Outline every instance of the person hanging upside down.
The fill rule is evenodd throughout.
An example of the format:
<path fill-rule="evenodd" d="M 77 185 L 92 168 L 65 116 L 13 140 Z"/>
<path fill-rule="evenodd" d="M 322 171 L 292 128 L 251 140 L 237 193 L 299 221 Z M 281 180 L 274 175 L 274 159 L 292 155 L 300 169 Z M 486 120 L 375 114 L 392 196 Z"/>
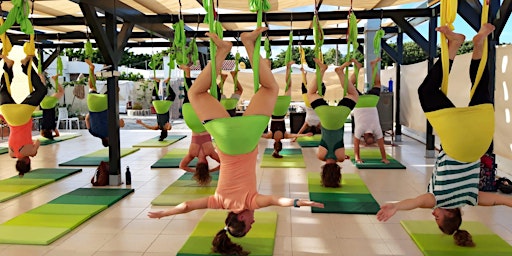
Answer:
<path fill-rule="evenodd" d="M 419 208 L 433 208 L 432 213 L 441 231 L 446 234 L 453 235 L 457 245 L 471 247 L 475 245 L 470 234 L 465 230 L 460 230 L 461 220 L 461 207 L 468 205 L 473 206 L 487 206 L 504 205 L 512 207 L 512 197 L 507 197 L 497 194 L 479 191 L 480 158 L 490 146 L 494 131 L 494 113 L 490 94 L 491 82 L 487 65 L 479 83 L 474 85 L 480 60 L 483 56 L 484 40 L 494 29 L 493 24 L 484 24 L 473 38 L 474 47 L 469 72 L 473 86 L 477 86 L 468 107 L 456 107 L 440 89 L 443 77 L 442 64 L 440 58 L 429 71 L 426 78 L 418 90 L 421 105 L 427 117 L 440 136 L 441 144 L 441 150 L 438 155 L 427 192 L 417 197 L 400 201 L 396 203 L 387 203 L 382 205 L 376 217 L 380 221 L 386 221 L 398 211 Z M 465 41 L 465 35 L 455 33 L 446 26 L 442 26 L 435 29 L 446 36 L 448 42 L 449 62 L 451 66 L 459 48 Z"/>
<path fill-rule="evenodd" d="M 230 115 L 231 117 L 236 116 L 236 106 L 237 106 L 241 96 L 243 92 L 243 88 L 238 80 L 236 82 L 236 89 L 230 97 L 228 99 L 227 97 L 224 93 L 223 87 L 225 79 L 227 78 L 227 75 L 223 74 L 221 74 L 221 83 L 220 83 L 222 95 L 221 98 L 221 103 L 225 108 Z M 232 77 L 234 82 L 237 75 L 238 71 L 230 71 Z"/>
<path fill-rule="evenodd" d="M 226 226 L 217 233 L 213 242 L 213 251 L 225 255 L 248 255 L 240 246 L 232 243 L 228 236 L 243 237 L 250 231 L 254 221 L 254 209 L 270 206 L 302 206 L 323 207 L 323 204 L 310 201 L 259 194 L 257 190 L 256 165 L 259 139 L 267 124 L 273 111 L 278 92 L 278 86 L 268 66 L 262 60 L 259 66 L 260 70 L 259 75 L 261 86 L 255 94 L 243 116 L 231 117 L 220 103 L 207 92 L 210 87 L 212 73 L 211 64 L 208 64 L 196 80 L 189 92 L 190 101 L 199 118 L 204 122 L 207 130 L 212 134 L 218 147 L 221 167 L 217 188 L 215 194 L 211 196 L 184 202 L 172 209 L 164 211 L 151 212 L 147 215 L 151 218 L 159 218 L 205 208 L 226 209 L 230 211 L 225 221 Z M 208 33 L 208 35 L 218 47 L 215 61 L 218 68 L 233 46 L 230 42 L 222 41 L 217 35 Z M 259 28 L 251 32 L 242 34 L 241 39 L 246 48 L 251 63 L 253 63 L 254 46 L 257 38 L 267 28 Z"/>
<path fill-rule="evenodd" d="M 303 67 L 300 68 L 303 78 L 302 86 L 301 88 L 302 92 L 302 96 L 304 101 L 306 113 L 306 117 L 304 123 L 300 129 L 296 134 L 311 133 L 314 135 L 317 134 L 321 134 L 321 124 L 320 120 L 318 116 L 312 107 L 308 99 L 307 92 L 308 92 L 306 84 L 307 81 L 306 76 L 306 72 Z M 326 88 L 323 82 L 321 87 L 322 93 L 323 96 L 326 92 Z M 297 141 L 295 137 L 291 142 Z"/>
<path fill-rule="evenodd" d="M 379 67 L 372 89 L 364 95 L 358 91 L 359 99 L 353 111 L 355 125 L 354 138 L 354 152 L 356 163 L 364 163 L 360 156 L 360 151 L 361 137 L 367 147 L 377 142 L 380 150 L 382 161 L 383 163 L 388 164 L 388 162 L 384 146 L 384 138 L 378 114 L 377 106 L 380 96 L 381 86 L 380 73 L 380 69 Z M 379 64 L 380 58 L 377 58 L 371 62 L 372 73 L 377 68 L 376 65 Z M 359 70 L 363 65 L 353 58 L 352 61 Z M 354 72 L 350 78 L 352 84 L 355 84 L 357 78 Z"/>
<path fill-rule="evenodd" d="M 88 58 L 84 61 L 89 65 L 90 73 L 91 75 L 88 80 L 89 89 L 89 94 L 87 98 L 87 103 L 89 111 L 85 118 L 86 127 L 92 136 L 100 138 L 104 147 L 109 147 L 108 132 L 108 100 L 107 96 L 108 92 L 101 94 L 98 93 L 96 87 L 96 79 L 94 73 L 95 68 L 93 63 Z M 124 127 L 125 124 L 123 119 L 119 119 L 119 123 L 120 127 Z"/>
<path fill-rule="evenodd" d="M 313 108 L 321 120 L 321 132 L 322 136 L 318 150 L 317 157 L 326 163 L 322 167 L 321 177 L 322 185 L 326 187 L 339 187 L 341 183 L 341 168 L 336 162 L 343 162 L 346 158 L 344 146 L 344 124 L 346 119 L 356 104 L 358 97 L 357 91 L 351 82 L 349 81 L 347 93 L 345 97 L 339 101 L 338 106 L 329 106 L 327 102 L 317 93 L 318 87 L 315 78 L 308 89 L 308 98 Z M 352 62 L 346 62 L 335 69 L 341 84 L 343 84 L 345 76 L 344 69 L 349 66 Z M 314 60 L 319 66 L 322 78 L 328 66 L 317 59 Z"/>
<path fill-rule="evenodd" d="M 172 126 L 170 122 L 170 115 L 169 110 L 173 103 L 176 97 L 176 94 L 173 89 L 169 86 L 167 88 L 169 92 L 167 96 L 164 100 L 153 100 L 152 103 L 155 109 L 157 118 L 157 125 L 150 125 L 145 123 L 139 119 L 136 120 L 136 123 L 139 124 L 148 129 L 155 130 L 161 130 L 159 141 L 163 141 L 168 135 L 168 131 L 172 129 Z M 165 84 L 168 83 L 170 79 L 168 78 L 162 82 Z M 156 83 L 160 83 L 160 79 L 156 79 Z"/>
<path fill-rule="evenodd" d="M 187 155 L 181 160 L 179 167 L 185 171 L 194 173 L 193 178 L 195 180 L 201 185 L 208 185 L 211 181 L 211 177 L 210 172 L 218 171 L 220 166 L 210 169 L 207 157 L 211 158 L 217 162 L 221 161 L 213 145 L 211 136 L 201 122 L 193 108 L 190 102 L 188 92 L 192 84 L 192 80 L 190 76 L 190 67 L 186 65 L 180 65 L 180 67 L 185 73 L 185 96 L 182 108 L 182 113 L 186 124 L 192 131 L 192 138 Z M 198 159 L 195 168 L 189 167 L 189 163 L 197 157 Z"/>
<path fill-rule="evenodd" d="M 42 115 L 41 127 L 40 134 L 41 136 L 51 140 L 55 137 L 61 136 L 60 135 L 56 122 L 55 109 L 58 103 L 59 99 L 63 97 L 64 93 L 64 90 L 62 86 L 60 86 L 58 79 L 59 75 L 58 74 L 52 77 L 55 83 L 56 88 L 56 92 L 50 96 L 46 95 L 40 105 L 43 114 Z M 39 74 L 42 82 L 45 83 L 44 81 L 46 80 L 43 74 Z"/>
<path fill-rule="evenodd" d="M 274 150 L 272 154 L 273 158 L 280 158 L 284 157 L 279 154 L 282 149 L 282 144 L 281 140 L 284 139 L 294 138 L 306 136 L 312 136 L 312 133 L 302 134 L 291 134 L 286 131 L 285 118 L 287 112 L 291 101 L 291 80 L 290 73 L 291 65 L 294 64 L 294 61 L 290 61 L 286 67 L 286 81 L 290 81 L 290 84 L 286 90 L 284 96 L 278 96 L 274 109 L 272 113 L 272 117 L 270 125 L 270 131 L 262 135 L 262 138 L 270 139 L 274 139 L 274 144 L 273 146 Z M 268 60 L 268 64 L 270 68 L 270 60 Z"/>
<path fill-rule="evenodd" d="M 33 68 L 31 70 L 31 81 L 34 91 L 29 94 L 19 105 L 12 99 L 10 85 L 14 76 L 12 68 L 14 61 L 10 60 L 7 56 L 0 55 L 0 58 L 4 59 L 4 74 L 1 79 L 0 96 L 0 110 L 10 129 L 10 134 L 8 142 L 9 148 L 9 155 L 13 158 L 17 158 L 16 169 L 19 173 L 20 177 L 31 170 L 31 161 L 30 157 L 36 156 L 40 145 L 39 140 L 32 140 L 32 113 L 39 105 L 47 93 L 47 87 L 42 83 L 40 78 Z M 27 74 L 29 66 L 34 56 L 28 55 L 21 61 L 23 73 Z"/>

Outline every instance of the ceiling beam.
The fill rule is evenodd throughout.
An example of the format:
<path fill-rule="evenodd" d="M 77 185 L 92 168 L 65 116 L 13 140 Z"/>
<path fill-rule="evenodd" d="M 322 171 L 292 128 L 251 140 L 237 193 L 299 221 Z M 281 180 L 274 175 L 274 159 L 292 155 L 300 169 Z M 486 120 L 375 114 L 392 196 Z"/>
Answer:
<path fill-rule="evenodd" d="M 150 31 L 157 36 L 163 38 L 171 38 L 172 36 L 171 30 L 172 29 L 161 23 L 154 23 L 150 21 L 145 19 L 146 15 L 139 11 L 129 6 L 118 0 L 103 1 L 97 0 L 70 0 L 77 3 L 83 3 L 91 5 L 97 8 L 102 11 L 110 13 L 120 18 L 125 22 L 129 22 L 134 24 L 138 27 L 146 31 Z"/>

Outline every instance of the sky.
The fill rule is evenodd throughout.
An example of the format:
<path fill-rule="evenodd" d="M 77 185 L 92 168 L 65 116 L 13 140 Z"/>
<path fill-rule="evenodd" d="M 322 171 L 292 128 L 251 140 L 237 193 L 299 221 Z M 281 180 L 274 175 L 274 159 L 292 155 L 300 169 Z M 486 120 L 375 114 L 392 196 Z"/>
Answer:
<path fill-rule="evenodd" d="M 470 40 L 476 33 L 458 14 L 454 23 L 455 31 L 463 34 L 466 36 L 466 40 Z M 512 21 L 509 19 L 500 37 L 500 43 L 512 43 Z M 133 48 L 132 51 L 139 54 L 152 54 L 163 50 L 167 48 Z M 428 21 L 415 27 L 428 41 Z M 385 8 L 388 9 L 394 9 L 401 8 L 405 9 L 412 8 L 416 8 L 422 3 L 413 3 L 404 5 Z M 272 49 L 272 58 L 274 58 L 281 52 L 286 50 L 286 46 L 274 46 Z M 312 11 L 313 6 L 307 6 L 309 7 L 304 7 L 287 10 L 285 11 L 298 12 L 303 12 Z M 241 56 L 247 56 L 247 54 L 244 47 L 238 47 L 234 46 L 231 53 L 235 54 L 238 50 Z M 324 6 L 319 11 L 333 11 L 338 9 L 334 6 Z M 324 45 L 321 50 L 325 53 L 330 49 L 336 47 L 336 45 Z M 338 45 L 339 51 L 343 54 L 345 54 L 347 50 L 346 45 Z M 404 42 L 408 42 L 413 41 L 404 33 Z M 391 43 L 396 43 L 396 37 L 395 38 L 391 38 L 386 42 Z M 262 46 L 261 50 L 262 55 L 264 51 Z M 298 36 L 295 40 L 299 40 Z M 272 29 L 271 25 L 270 29 Z"/>

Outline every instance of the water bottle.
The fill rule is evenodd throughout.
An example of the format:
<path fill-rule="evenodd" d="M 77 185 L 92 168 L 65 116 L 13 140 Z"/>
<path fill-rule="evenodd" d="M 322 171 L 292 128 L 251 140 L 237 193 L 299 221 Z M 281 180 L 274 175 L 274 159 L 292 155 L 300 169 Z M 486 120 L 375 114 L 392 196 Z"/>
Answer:
<path fill-rule="evenodd" d="M 125 175 L 126 185 L 131 185 L 131 173 L 129 169 L 129 165 L 128 167 L 127 165 Z"/>
<path fill-rule="evenodd" d="M 389 92 L 393 92 L 393 81 L 391 77 L 388 83 L 388 90 Z"/>

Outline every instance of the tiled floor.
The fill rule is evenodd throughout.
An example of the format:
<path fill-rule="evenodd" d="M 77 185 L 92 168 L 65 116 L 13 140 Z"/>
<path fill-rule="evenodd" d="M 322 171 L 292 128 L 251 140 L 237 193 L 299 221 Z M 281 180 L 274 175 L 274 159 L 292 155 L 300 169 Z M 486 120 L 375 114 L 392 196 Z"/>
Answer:
<path fill-rule="evenodd" d="M 94 217 L 49 246 L 33 246 L 0 244 L 0 256 L 66 255 L 81 256 L 91 255 L 98 256 L 160 256 L 175 255 L 194 228 L 204 211 L 197 211 L 182 215 L 156 220 L 146 217 L 147 212 L 158 207 L 152 207 L 150 203 L 160 192 L 180 176 L 184 172 L 177 169 L 150 169 L 150 165 L 162 156 L 171 148 L 186 148 L 190 140 L 190 136 L 167 148 L 145 148 L 120 160 L 123 168 L 130 166 L 134 193 Z M 427 209 L 399 213 L 386 223 L 379 223 L 373 215 L 321 214 L 312 214 L 309 208 L 281 208 L 273 207 L 262 210 L 278 212 L 277 234 L 274 255 L 358 255 L 422 255 L 399 223 L 401 219 L 432 220 L 431 211 Z M 344 173 L 358 172 L 379 203 L 407 198 L 424 192 L 432 170 L 433 159 L 424 159 L 424 145 L 403 135 L 403 141 L 394 147 L 387 146 L 386 151 L 407 166 L 407 170 L 357 170 L 349 161 L 342 164 Z M 270 193 L 284 196 L 308 198 L 306 171 L 318 171 L 321 163 L 315 156 L 315 149 L 307 148 L 303 150 L 307 167 L 303 169 L 292 168 L 288 169 L 258 168 L 259 193 Z M 90 179 L 94 173 L 94 168 L 86 167 L 79 173 L 6 202 L 0 204 L 0 224 L 24 212 L 47 202 L 61 195 L 80 187 L 90 187 Z M 41 147 L 38 155 L 33 160 L 33 168 L 54 167 L 59 163 L 102 148 L 100 141 L 91 136 L 83 129 L 82 136 L 68 141 Z M 481 221 L 508 242 L 512 244 L 512 209 L 500 207 L 465 207 L 463 219 Z M 127 147 L 157 135 L 154 131 L 121 130 L 121 147 Z M 5 154 L 0 156 L 0 180 L 15 175 L 14 161 Z M 352 140 L 348 131 L 345 136 L 346 147 L 351 147 Z M 261 155 L 265 146 L 270 145 L 269 141 L 261 140 L 259 146 Z M 189 133 L 177 125 L 173 133 Z M 298 147 L 296 143 L 285 142 L 284 147 Z"/>

